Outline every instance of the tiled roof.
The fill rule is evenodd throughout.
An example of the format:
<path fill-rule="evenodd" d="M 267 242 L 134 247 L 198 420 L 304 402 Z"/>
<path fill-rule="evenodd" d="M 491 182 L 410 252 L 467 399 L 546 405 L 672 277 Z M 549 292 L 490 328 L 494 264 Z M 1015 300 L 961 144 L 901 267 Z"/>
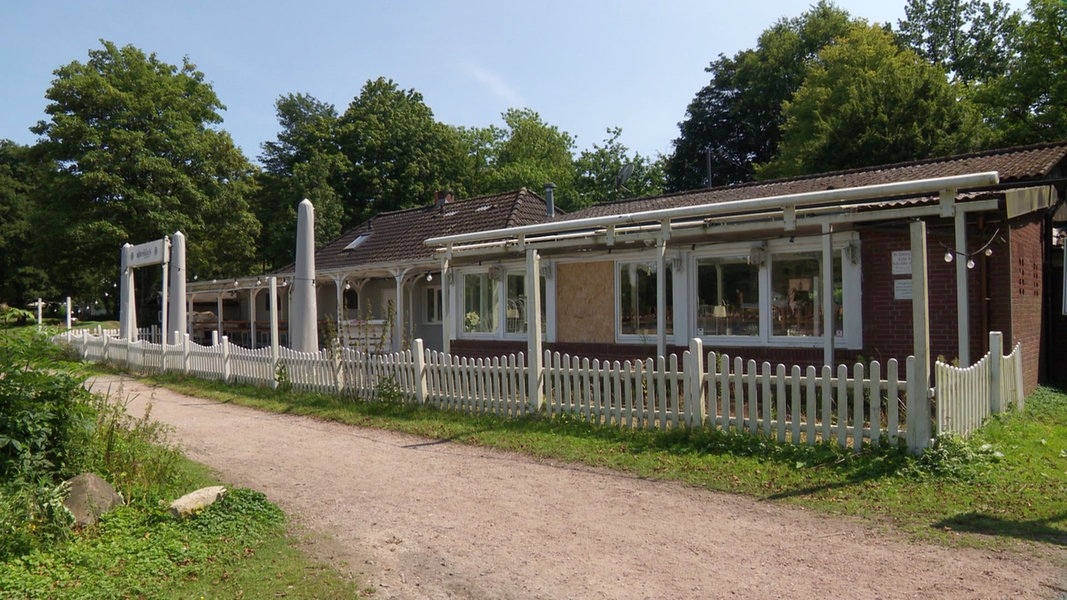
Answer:
<path fill-rule="evenodd" d="M 545 202 L 541 196 L 523 188 L 515 191 L 455 201 L 438 207 L 433 205 L 379 214 L 318 250 L 315 258 L 317 271 L 330 271 L 389 263 L 406 263 L 432 259 L 434 250 L 423 243 L 431 237 L 518 226 L 542 222 L 548 219 Z M 358 236 L 367 236 L 352 249 L 346 249 Z"/>
<path fill-rule="evenodd" d="M 1062 142 L 996 150 L 978 153 L 849 170 L 802 177 L 757 182 L 600 204 L 567 214 L 559 220 L 594 217 L 739 200 L 907 181 L 992 171 L 997 171 L 1002 184 L 1029 180 L 1058 175 L 1061 163 L 1067 158 L 1067 141 Z"/>

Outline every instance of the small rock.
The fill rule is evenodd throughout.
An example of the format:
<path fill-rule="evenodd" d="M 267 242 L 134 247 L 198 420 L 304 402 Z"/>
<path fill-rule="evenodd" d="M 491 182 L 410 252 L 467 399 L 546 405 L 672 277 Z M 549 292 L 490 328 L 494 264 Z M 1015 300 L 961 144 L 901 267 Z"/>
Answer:
<path fill-rule="evenodd" d="M 227 490 L 224 486 L 209 486 L 189 493 L 177 499 L 170 504 L 169 511 L 173 516 L 180 518 L 184 518 L 195 515 L 196 513 L 219 500 L 224 496 Z"/>
<path fill-rule="evenodd" d="M 113 508 L 125 504 L 122 496 L 104 479 L 93 473 L 83 473 L 69 480 L 70 492 L 62 504 L 74 515 L 75 525 L 80 526 L 93 525 L 97 523 L 100 516 Z"/>

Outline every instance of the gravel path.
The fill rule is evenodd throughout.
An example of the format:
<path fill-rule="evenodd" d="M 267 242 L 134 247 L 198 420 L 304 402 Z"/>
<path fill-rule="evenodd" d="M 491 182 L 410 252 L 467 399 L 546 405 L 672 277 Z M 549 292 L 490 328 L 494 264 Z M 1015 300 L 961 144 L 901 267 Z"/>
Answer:
<path fill-rule="evenodd" d="M 1067 548 L 1043 546 L 1035 556 L 909 543 L 900 536 L 852 519 L 825 516 L 776 504 L 586 468 L 542 462 L 514 454 L 249 409 L 187 396 L 118 377 L 101 375 L 92 382 L 93 389 L 128 398 L 130 413 L 140 416 L 151 401 L 151 417 L 173 427 L 172 438 L 190 458 L 210 466 L 233 485 L 261 490 L 310 533 L 309 551 L 376 591 L 368 598 L 601 598 L 605 599 L 692 598 L 1067 598 Z"/>

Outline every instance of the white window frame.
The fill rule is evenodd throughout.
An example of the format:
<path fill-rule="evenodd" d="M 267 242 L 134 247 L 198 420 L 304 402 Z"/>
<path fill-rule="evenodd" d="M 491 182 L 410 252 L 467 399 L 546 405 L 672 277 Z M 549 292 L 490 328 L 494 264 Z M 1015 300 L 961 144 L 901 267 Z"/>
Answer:
<path fill-rule="evenodd" d="M 424 319 L 423 324 L 441 324 L 443 317 L 443 311 L 444 307 L 442 286 L 439 284 L 434 285 L 428 285 L 424 287 L 423 299 L 425 303 L 423 314 Z M 433 299 L 429 299 L 432 293 Z"/>
<path fill-rule="evenodd" d="M 525 263 L 507 263 L 502 265 L 456 268 L 453 293 L 451 306 L 456 307 L 452 322 L 457 339 L 527 340 L 527 332 L 507 333 L 507 276 L 517 274 L 526 275 Z M 465 277 L 469 275 L 477 275 L 489 273 L 492 268 L 499 274 L 493 281 L 493 293 L 497 301 L 496 327 L 493 331 L 483 332 L 467 332 L 464 325 L 465 313 Z M 545 305 L 542 309 L 545 316 L 545 330 L 544 341 L 550 342 L 555 340 L 555 288 L 554 265 L 542 263 L 541 277 L 544 288 Z"/>
<path fill-rule="evenodd" d="M 621 344 L 634 344 L 655 345 L 659 336 L 655 333 L 647 335 L 628 333 L 622 333 L 622 283 L 620 273 L 620 266 L 634 263 L 649 264 L 658 264 L 658 258 L 655 252 L 645 252 L 621 256 L 612 263 L 614 286 L 614 324 L 615 342 Z M 666 263 L 666 268 L 672 271 L 672 302 L 665 307 L 675 316 L 672 323 L 672 333 L 667 334 L 666 339 L 669 344 L 685 344 L 686 334 L 688 327 L 687 319 L 679 320 L 678 315 L 685 314 L 685 303 L 682 299 L 686 293 L 685 287 L 687 283 L 683 272 L 686 262 L 676 254 L 669 254 Z"/>
<path fill-rule="evenodd" d="M 709 258 L 732 257 L 752 254 L 753 243 L 721 244 L 698 249 L 690 253 L 687 272 L 688 296 L 692 304 L 687 309 L 687 325 L 692 337 L 700 337 L 705 344 L 741 347 L 786 347 L 819 348 L 824 346 L 825 336 L 821 334 L 809 336 L 790 336 L 772 335 L 771 316 L 771 274 L 774 255 L 822 252 L 822 239 L 816 236 L 793 240 L 777 239 L 768 242 L 763 252 L 764 258 L 759 265 L 759 297 L 760 331 L 756 336 L 699 334 L 697 326 L 698 260 Z M 861 255 L 858 235 L 853 232 L 833 234 L 831 246 L 834 254 L 841 256 L 843 304 L 845 308 L 841 335 L 835 335 L 834 347 L 852 349 L 862 348 L 862 314 Z M 675 328 L 679 326 L 676 319 Z"/>

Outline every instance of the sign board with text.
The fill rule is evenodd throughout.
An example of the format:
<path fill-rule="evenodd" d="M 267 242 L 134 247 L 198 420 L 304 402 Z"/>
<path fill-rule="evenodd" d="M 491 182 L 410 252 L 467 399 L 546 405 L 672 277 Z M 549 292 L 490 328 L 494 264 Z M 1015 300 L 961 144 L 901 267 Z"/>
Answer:
<path fill-rule="evenodd" d="M 128 265 L 130 267 L 139 267 L 167 263 L 166 238 L 158 240 L 144 243 L 132 247 Z"/>

